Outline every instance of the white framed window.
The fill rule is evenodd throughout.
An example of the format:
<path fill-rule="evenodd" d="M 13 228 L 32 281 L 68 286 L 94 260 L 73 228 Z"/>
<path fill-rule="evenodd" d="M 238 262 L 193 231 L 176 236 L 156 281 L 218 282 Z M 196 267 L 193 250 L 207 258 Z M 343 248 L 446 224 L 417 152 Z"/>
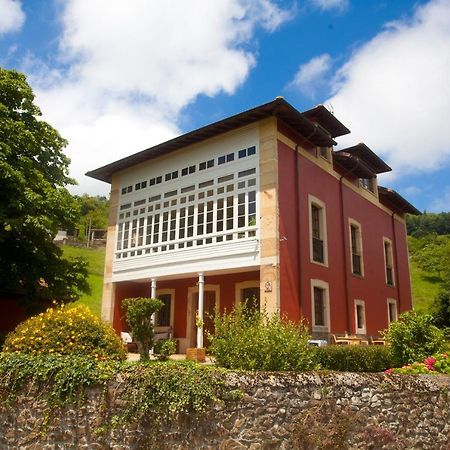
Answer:
<path fill-rule="evenodd" d="M 365 306 L 365 302 L 362 300 L 355 300 L 355 328 L 356 334 L 366 334 L 366 321 Z"/>
<path fill-rule="evenodd" d="M 321 332 L 330 332 L 330 318 L 329 295 L 329 286 L 327 282 L 316 279 L 312 279 L 311 282 L 312 326 L 312 331 Z"/>
<path fill-rule="evenodd" d="M 328 266 L 327 238 L 326 215 L 326 210 L 325 203 L 310 194 L 308 197 L 309 209 L 309 225 L 310 247 L 310 261 L 321 265 Z"/>
<path fill-rule="evenodd" d="M 349 218 L 349 230 L 350 252 L 350 256 L 351 268 L 352 274 L 360 276 L 364 276 L 363 252 L 362 237 L 361 225 L 353 219 Z"/>
<path fill-rule="evenodd" d="M 394 286 L 395 284 L 394 268 L 393 261 L 393 251 L 392 242 L 387 238 L 383 236 L 383 247 L 385 267 L 385 278 L 387 286 Z"/>
<path fill-rule="evenodd" d="M 120 259 L 210 245 L 228 241 L 247 240 L 257 240 L 259 218 L 258 209 L 258 157 L 256 145 L 235 152 L 220 156 L 216 164 L 214 159 L 200 162 L 198 169 L 194 166 L 167 173 L 163 176 L 151 178 L 144 188 L 140 187 L 126 203 L 120 205 L 118 219 L 116 251 L 116 258 Z M 219 164 L 224 156 L 224 165 Z"/>
<path fill-rule="evenodd" d="M 155 314 L 155 328 L 161 329 L 161 328 L 165 329 L 166 328 L 173 327 L 175 304 L 175 289 L 158 289 L 156 293 L 156 297 L 164 303 L 163 307 Z"/>
<path fill-rule="evenodd" d="M 260 310 L 260 280 L 251 280 L 249 281 L 240 282 L 235 284 L 235 304 L 239 304 L 246 300 L 247 307 Z"/>
<path fill-rule="evenodd" d="M 398 318 L 398 314 L 397 301 L 394 299 L 387 299 L 387 310 L 388 320 L 388 324 L 397 320 Z"/>

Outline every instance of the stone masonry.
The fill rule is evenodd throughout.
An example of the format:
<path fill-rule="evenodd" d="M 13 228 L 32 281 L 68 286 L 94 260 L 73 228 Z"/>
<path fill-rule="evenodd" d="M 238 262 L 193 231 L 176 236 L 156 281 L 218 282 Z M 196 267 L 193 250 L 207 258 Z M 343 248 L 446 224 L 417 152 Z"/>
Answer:
<path fill-rule="evenodd" d="M 449 398 L 450 378 L 437 376 L 406 376 L 378 374 L 323 373 L 230 373 L 227 383 L 231 389 L 239 389 L 244 393 L 239 399 L 216 406 L 200 418 L 184 417 L 174 423 L 156 426 L 157 418 L 149 417 L 138 425 L 116 430 L 104 425 L 105 414 L 111 418 L 121 407 L 117 394 L 121 384 L 115 382 L 110 384 L 106 397 L 100 388 L 89 388 L 81 406 L 54 412 L 53 416 L 44 428 L 45 414 L 43 401 L 33 395 L 21 396 L 15 404 L 0 407 L 0 449 L 45 449 L 51 450 L 62 449 L 111 449 L 115 450 L 148 449 L 173 449 L 177 450 L 200 449 L 229 450 L 341 448 L 356 449 L 450 449 L 450 402 Z"/>

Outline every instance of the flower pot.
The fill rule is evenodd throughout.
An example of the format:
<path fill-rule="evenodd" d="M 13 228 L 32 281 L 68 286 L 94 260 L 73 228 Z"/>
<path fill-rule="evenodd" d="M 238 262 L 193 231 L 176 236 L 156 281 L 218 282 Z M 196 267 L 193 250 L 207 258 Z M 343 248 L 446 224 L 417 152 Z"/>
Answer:
<path fill-rule="evenodd" d="M 189 360 L 199 362 L 205 362 L 206 358 L 206 355 L 205 348 L 187 348 L 186 351 L 186 359 Z"/>

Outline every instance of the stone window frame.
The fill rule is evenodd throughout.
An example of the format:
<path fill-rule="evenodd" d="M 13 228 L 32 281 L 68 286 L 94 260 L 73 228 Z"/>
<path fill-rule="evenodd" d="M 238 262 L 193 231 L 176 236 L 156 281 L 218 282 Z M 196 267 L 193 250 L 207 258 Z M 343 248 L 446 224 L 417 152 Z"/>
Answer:
<path fill-rule="evenodd" d="M 354 302 L 355 325 L 355 334 L 361 334 L 365 335 L 367 332 L 366 310 L 365 305 L 365 301 L 360 299 L 355 299 Z M 358 307 L 362 307 L 362 311 L 363 325 L 362 327 L 358 327 Z"/>
<path fill-rule="evenodd" d="M 235 283 L 235 305 L 239 305 L 242 301 L 241 296 L 243 290 L 247 288 L 256 288 L 260 289 L 260 284 L 261 286 L 260 280 L 246 280 L 248 281 L 244 281 Z M 260 294 L 260 298 L 261 300 L 261 296 Z"/>
<path fill-rule="evenodd" d="M 391 240 L 383 235 L 383 253 L 384 257 L 385 277 L 385 281 L 388 287 L 395 287 L 395 272 L 394 261 L 393 244 Z M 388 269 L 391 269 L 391 273 L 392 283 L 389 283 L 388 273 Z"/>
<path fill-rule="evenodd" d="M 323 280 L 317 279 L 311 279 L 311 330 L 314 332 L 330 332 L 331 328 L 330 313 L 330 302 L 329 287 L 329 283 Z M 314 288 L 318 288 L 323 290 L 324 313 L 325 325 L 315 325 L 315 303 Z"/>
<path fill-rule="evenodd" d="M 397 300 L 392 298 L 388 298 L 387 301 L 387 321 L 388 325 L 393 322 L 398 320 L 398 314 L 399 316 L 398 308 L 398 304 Z M 395 306 L 393 311 L 395 317 L 392 317 L 391 310 L 391 305 Z"/>
<path fill-rule="evenodd" d="M 364 277 L 365 272 L 364 267 L 364 253 L 363 249 L 362 228 L 361 224 L 353 218 L 349 217 L 348 220 L 349 244 L 350 256 L 350 266 L 352 275 L 359 277 Z M 353 247 L 352 228 L 356 229 L 357 231 L 355 245 L 356 243 L 356 249 L 358 253 L 354 254 L 357 255 L 360 257 L 360 273 L 355 273 L 355 270 L 353 258 Z"/>
<path fill-rule="evenodd" d="M 162 289 L 156 289 L 156 298 L 159 298 L 160 295 L 171 295 L 170 302 L 170 320 L 168 326 L 157 326 L 157 318 L 158 312 L 156 313 L 155 322 L 155 331 L 160 332 L 165 332 L 170 330 L 168 329 L 173 329 L 174 324 L 175 306 L 176 305 L 175 301 L 175 297 L 176 289 L 172 288 L 166 288 Z"/>
<path fill-rule="evenodd" d="M 327 228 L 326 205 L 322 200 L 310 194 L 308 196 L 309 229 L 309 235 L 310 257 L 310 262 L 324 267 L 328 267 L 328 251 Z M 312 207 L 314 206 L 319 209 L 319 221 L 320 237 L 323 243 L 323 262 L 314 259 L 313 229 L 312 214 Z"/>

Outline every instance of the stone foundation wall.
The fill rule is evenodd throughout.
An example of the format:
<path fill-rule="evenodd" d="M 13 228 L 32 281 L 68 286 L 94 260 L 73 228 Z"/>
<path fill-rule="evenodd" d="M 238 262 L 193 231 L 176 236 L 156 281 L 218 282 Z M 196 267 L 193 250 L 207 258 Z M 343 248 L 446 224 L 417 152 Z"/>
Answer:
<path fill-rule="evenodd" d="M 156 426 L 157 417 L 149 417 L 137 426 L 131 426 L 126 429 L 113 429 L 103 426 L 103 417 L 117 413 L 121 407 L 116 398 L 120 384 L 111 382 L 106 397 L 100 388 L 88 389 L 83 406 L 56 411 L 45 429 L 44 404 L 36 392 L 19 398 L 16 404 L 0 407 L 0 449 L 115 449 L 215 449 L 225 450 L 250 449 L 311 449 L 318 445 L 329 448 L 379 449 L 386 448 L 450 450 L 450 377 L 389 376 L 382 374 L 354 374 L 348 373 L 308 374 L 241 374 L 231 373 L 228 378 L 229 389 L 241 389 L 245 394 L 238 400 L 215 408 L 200 418 L 184 417 L 175 423 Z"/>

